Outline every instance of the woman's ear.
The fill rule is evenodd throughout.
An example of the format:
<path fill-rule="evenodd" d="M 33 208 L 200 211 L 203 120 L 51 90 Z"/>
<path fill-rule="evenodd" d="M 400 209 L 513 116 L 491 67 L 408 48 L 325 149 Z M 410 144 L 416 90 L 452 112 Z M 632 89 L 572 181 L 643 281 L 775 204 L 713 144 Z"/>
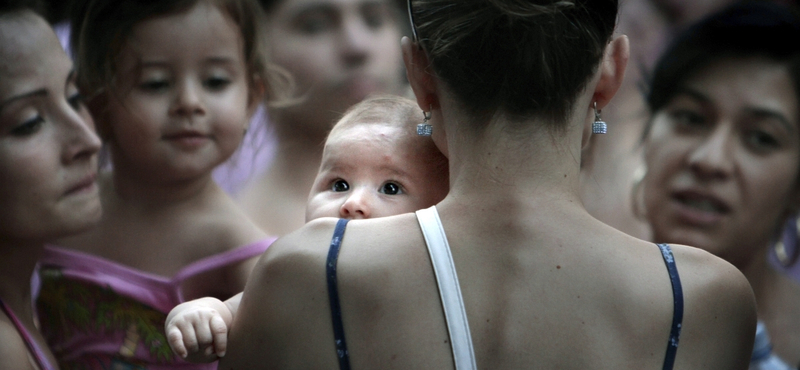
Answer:
<path fill-rule="evenodd" d="M 401 45 L 406 71 L 407 78 L 420 108 L 425 112 L 430 111 L 432 106 L 438 106 L 435 80 L 429 70 L 430 62 L 425 52 L 418 44 L 413 42 L 407 37 L 401 38 Z"/>
<path fill-rule="evenodd" d="M 598 111 L 603 109 L 617 92 L 622 84 L 624 77 L 626 68 L 630 53 L 630 46 L 627 36 L 621 35 L 612 40 L 606 47 L 600 67 L 600 77 L 595 89 L 592 101 L 596 102 Z"/>

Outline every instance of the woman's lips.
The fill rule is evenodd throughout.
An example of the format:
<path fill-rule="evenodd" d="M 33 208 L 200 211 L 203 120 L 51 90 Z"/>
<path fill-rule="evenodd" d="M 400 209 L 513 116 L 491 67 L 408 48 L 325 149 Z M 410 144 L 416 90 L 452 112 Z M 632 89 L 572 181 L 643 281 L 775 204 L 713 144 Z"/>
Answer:
<path fill-rule="evenodd" d="M 91 193 L 97 191 L 96 173 L 92 173 L 84 178 L 79 182 L 68 188 L 69 189 L 65 192 L 65 196 L 77 195 L 78 194 Z"/>
<path fill-rule="evenodd" d="M 731 212 L 730 206 L 718 197 L 706 192 L 691 190 L 676 191 L 672 195 L 673 204 L 676 206 L 676 211 L 679 219 L 689 224 L 700 226 L 710 226 L 719 222 L 723 217 Z"/>

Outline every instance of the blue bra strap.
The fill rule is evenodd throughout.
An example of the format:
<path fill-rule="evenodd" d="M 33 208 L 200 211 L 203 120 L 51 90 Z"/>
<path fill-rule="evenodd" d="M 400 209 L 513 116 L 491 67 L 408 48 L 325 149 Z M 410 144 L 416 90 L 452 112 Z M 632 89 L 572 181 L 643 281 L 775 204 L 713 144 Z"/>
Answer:
<path fill-rule="evenodd" d="M 344 333 L 337 283 L 337 262 L 342 240 L 348 220 L 346 219 L 339 219 L 334 231 L 327 258 L 326 268 L 327 282 L 334 336 L 339 367 L 342 370 L 350 370 L 349 356 L 346 344 Z"/>
<path fill-rule="evenodd" d="M 663 365 L 663 370 L 669 370 L 673 368 L 674 363 L 679 341 L 684 310 L 684 304 L 682 287 L 678 272 L 670 246 L 666 244 L 657 244 L 661 252 L 668 271 L 672 286 L 674 307 L 672 325 L 667 349 Z"/>

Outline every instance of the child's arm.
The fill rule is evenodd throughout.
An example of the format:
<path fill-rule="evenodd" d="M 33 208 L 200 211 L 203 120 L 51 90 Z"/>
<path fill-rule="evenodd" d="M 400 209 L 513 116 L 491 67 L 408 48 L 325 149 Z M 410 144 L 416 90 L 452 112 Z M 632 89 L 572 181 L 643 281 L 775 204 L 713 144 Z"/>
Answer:
<path fill-rule="evenodd" d="M 224 356 L 226 351 L 228 329 L 238 309 L 242 294 L 240 293 L 223 302 L 215 298 L 207 297 L 194 300 L 180 304 L 171 310 L 166 320 L 165 329 L 169 344 L 175 353 L 192 362 L 210 362 Z"/>

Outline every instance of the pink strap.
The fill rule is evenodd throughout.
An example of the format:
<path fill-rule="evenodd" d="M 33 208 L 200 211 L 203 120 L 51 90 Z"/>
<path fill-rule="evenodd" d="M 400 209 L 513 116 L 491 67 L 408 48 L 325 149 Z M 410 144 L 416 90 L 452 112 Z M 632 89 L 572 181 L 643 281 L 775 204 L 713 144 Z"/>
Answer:
<path fill-rule="evenodd" d="M 36 341 L 34 341 L 30 334 L 6 304 L 0 298 L 0 307 L 9 318 L 17 329 L 20 335 L 28 348 L 31 352 L 39 368 L 43 370 L 52 370 L 56 368 L 51 365 Z"/>
<path fill-rule="evenodd" d="M 264 253 L 276 238 L 270 238 L 248 245 L 244 246 L 222 253 L 210 256 L 196 261 L 184 267 L 173 277 L 173 281 L 178 282 L 207 271 L 213 270 L 219 267 L 228 265 L 243 261 L 260 254 Z"/>

